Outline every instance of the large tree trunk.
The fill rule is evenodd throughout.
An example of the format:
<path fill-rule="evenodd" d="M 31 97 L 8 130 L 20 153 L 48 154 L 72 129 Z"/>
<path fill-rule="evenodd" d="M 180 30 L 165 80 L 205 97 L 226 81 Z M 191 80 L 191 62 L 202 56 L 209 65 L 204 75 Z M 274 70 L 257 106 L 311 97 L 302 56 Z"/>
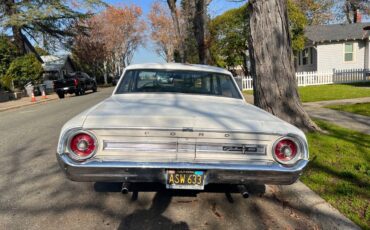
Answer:
<path fill-rule="evenodd" d="M 17 26 L 12 26 L 12 30 L 14 41 L 15 46 L 17 47 L 17 51 L 20 55 L 24 55 L 26 52 L 25 44 L 23 34 L 22 36 L 21 28 Z M 4 11 L 5 13 L 9 18 L 17 12 L 16 5 L 14 0 L 4 0 Z"/>
<path fill-rule="evenodd" d="M 26 49 L 25 44 L 24 37 L 22 33 L 21 28 L 14 26 L 13 25 L 12 29 L 14 41 L 14 43 L 17 48 L 18 53 L 21 55 L 27 54 L 26 53 Z"/>
<path fill-rule="evenodd" d="M 249 76 L 248 62 L 248 58 L 247 53 L 249 51 L 246 51 L 242 53 L 243 60 L 242 69 L 243 67 L 243 72 L 244 76 Z"/>
<path fill-rule="evenodd" d="M 107 61 L 104 61 L 103 65 L 104 73 L 103 78 L 104 76 L 104 84 L 107 85 L 108 83 L 108 65 Z"/>
<path fill-rule="evenodd" d="M 185 45 L 183 41 L 182 30 L 181 32 L 179 21 L 179 17 L 176 5 L 176 0 L 167 0 L 167 2 L 171 12 L 171 16 L 173 21 L 175 25 L 176 31 L 176 36 L 180 45 L 179 50 L 180 60 L 183 64 L 185 61 Z"/>
<path fill-rule="evenodd" d="M 208 25 L 208 21 L 207 8 L 210 1 L 211 0 L 196 0 L 195 7 L 195 16 L 193 21 L 194 25 L 194 34 L 197 42 L 198 48 L 199 62 L 202 64 L 209 64 L 211 57 L 209 49 L 209 46 L 207 41 L 209 36 Z"/>
<path fill-rule="evenodd" d="M 311 120 L 303 108 L 298 93 L 292 56 L 291 39 L 289 34 L 289 30 L 286 1 L 284 0 L 252 0 L 249 5 L 250 15 L 250 31 L 249 46 L 251 61 L 251 73 L 253 78 L 254 92 L 254 104 L 259 107 L 292 124 L 298 127 L 304 131 L 315 131 L 319 129 Z"/>

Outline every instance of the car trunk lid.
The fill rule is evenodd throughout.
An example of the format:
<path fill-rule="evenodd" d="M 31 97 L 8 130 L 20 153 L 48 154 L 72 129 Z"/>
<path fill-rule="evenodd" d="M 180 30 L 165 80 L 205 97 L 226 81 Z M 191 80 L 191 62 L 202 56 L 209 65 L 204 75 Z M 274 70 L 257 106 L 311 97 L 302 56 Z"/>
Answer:
<path fill-rule="evenodd" d="M 115 96 L 102 103 L 87 114 L 84 124 L 84 128 L 136 128 L 153 129 L 202 130 L 242 131 L 249 132 L 283 132 L 286 130 L 285 123 L 271 115 L 262 111 L 258 108 L 245 103 L 243 100 L 219 97 L 177 94 L 129 94 Z"/>

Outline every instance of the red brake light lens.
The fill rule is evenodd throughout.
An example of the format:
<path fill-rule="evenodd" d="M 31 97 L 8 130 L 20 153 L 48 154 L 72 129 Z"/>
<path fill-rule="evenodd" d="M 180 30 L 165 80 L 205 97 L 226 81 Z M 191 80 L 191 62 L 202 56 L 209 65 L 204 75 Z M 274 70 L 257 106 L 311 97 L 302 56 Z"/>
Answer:
<path fill-rule="evenodd" d="M 93 154 L 96 148 L 96 146 L 95 139 L 90 135 L 86 133 L 78 133 L 71 139 L 70 144 L 70 148 L 75 155 L 81 158 L 87 158 L 92 154 Z"/>
<path fill-rule="evenodd" d="M 282 162 L 287 162 L 295 158 L 298 152 L 298 148 L 297 144 L 293 141 L 289 139 L 282 139 L 276 144 L 274 149 L 274 153 L 277 159 L 278 160 Z"/>

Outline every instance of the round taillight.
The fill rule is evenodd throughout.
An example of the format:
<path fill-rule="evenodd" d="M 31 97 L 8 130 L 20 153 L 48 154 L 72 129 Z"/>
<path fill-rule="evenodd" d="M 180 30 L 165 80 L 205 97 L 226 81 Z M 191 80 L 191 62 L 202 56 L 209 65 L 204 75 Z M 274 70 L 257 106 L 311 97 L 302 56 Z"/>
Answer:
<path fill-rule="evenodd" d="M 297 155 L 299 148 L 296 142 L 290 139 L 281 139 L 275 144 L 274 149 L 274 153 L 275 157 L 279 162 L 283 163 L 287 163 L 294 159 Z"/>
<path fill-rule="evenodd" d="M 70 139 L 70 149 L 77 158 L 78 159 L 85 159 L 90 157 L 95 151 L 97 146 L 96 147 L 96 142 L 94 138 L 90 135 L 86 133 L 79 133 L 75 135 Z"/>

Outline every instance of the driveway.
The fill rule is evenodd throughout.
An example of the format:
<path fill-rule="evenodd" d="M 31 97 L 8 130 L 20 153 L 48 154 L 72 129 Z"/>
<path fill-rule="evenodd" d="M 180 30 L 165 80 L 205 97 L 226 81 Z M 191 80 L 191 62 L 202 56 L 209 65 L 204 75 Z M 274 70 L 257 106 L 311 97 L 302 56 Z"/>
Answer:
<path fill-rule="evenodd" d="M 67 120 L 109 96 L 112 89 L 101 89 L 100 92 L 77 97 L 72 97 L 8 111 L 0 112 L 0 229 L 332 229 L 357 228 L 353 224 L 306 187 L 300 183 L 290 186 L 251 186 L 252 198 L 244 199 L 230 186 L 207 187 L 208 192 L 196 193 L 181 191 L 166 191 L 159 185 L 151 187 L 144 185 L 137 185 L 140 192 L 127 195 L 120 194 L 120 184 L 112 183 L 80 183 L 67 180 L 56 162 L 55 152 L 60 129 Z"/>

